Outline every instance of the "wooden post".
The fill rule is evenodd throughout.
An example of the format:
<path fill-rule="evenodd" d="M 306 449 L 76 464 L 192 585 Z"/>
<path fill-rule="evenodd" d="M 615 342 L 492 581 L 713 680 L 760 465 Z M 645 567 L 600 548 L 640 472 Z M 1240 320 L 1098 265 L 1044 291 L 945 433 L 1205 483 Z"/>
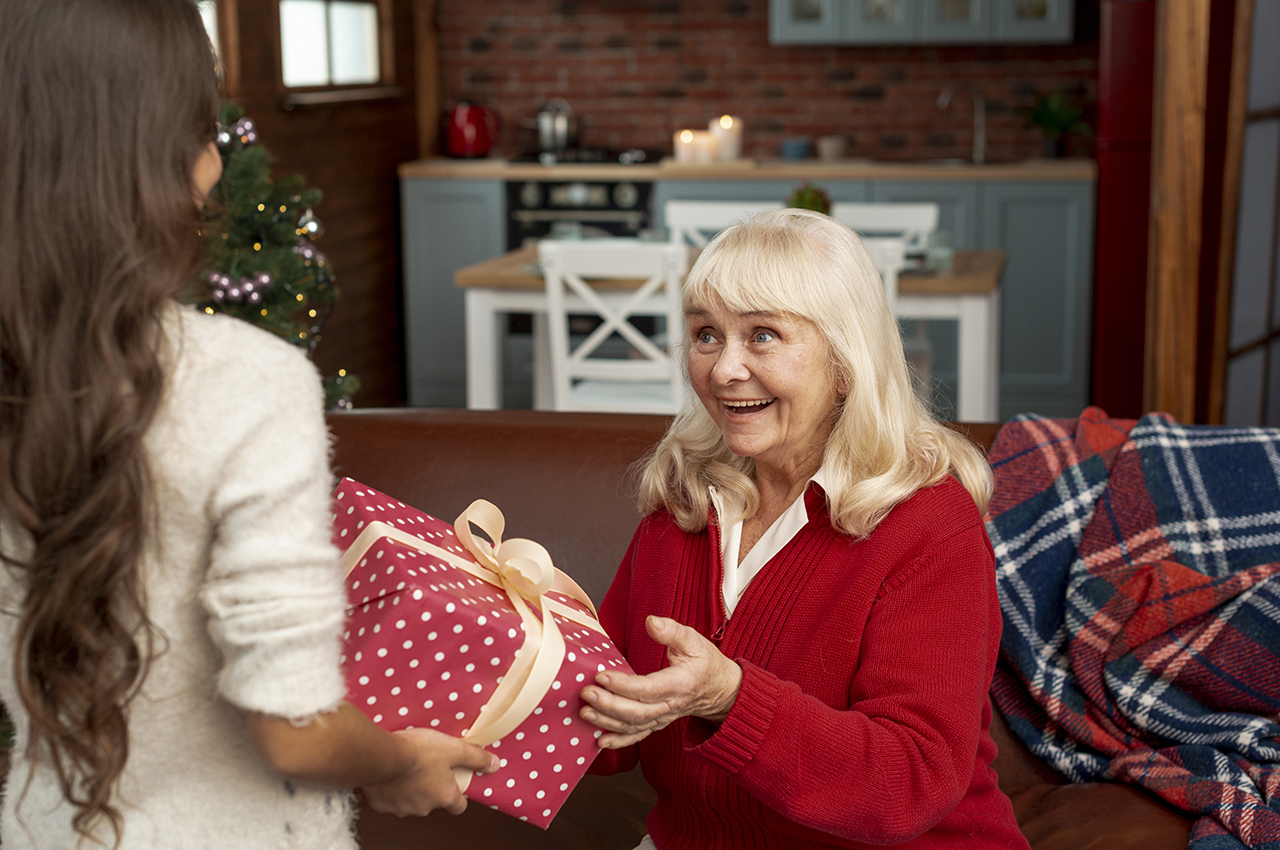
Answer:
<path fill-rule="evenodd" d="M 1210 0 L 1159 0 L 1156 15 L 1156 85 L 1153 126 L 1151 222 L 1149 248 L 1144 405 L 1147 411 L 1161 410 L 1188 424 L 1195 419 L 1198 301 L 1204 173 L 1205 112 L 1207 83 Z"/>
<path fill-rule="evenodd" d="M 1230 304 L 1234 267 L 1236 235 L 1242 164 L 1244 130 L 1246 115 L 1254 0 L 1235 0 L 1235 13 L 1224 169 L 1222 213 L 1218 267 L 1216 271 L 1215 320 L 1208 401 L 1208 420 L 1210 424 L 1221 424 L 1224 417 L 1227 349 L 1230 319 Z"/>
<path fill-rule="evenodd" d="M 437 153 L 440 100 L 439 35 L 436 23 L 437 0 L 413 0 L 416 66 L 416 106 L 420 157 L 427 158 Z"/>

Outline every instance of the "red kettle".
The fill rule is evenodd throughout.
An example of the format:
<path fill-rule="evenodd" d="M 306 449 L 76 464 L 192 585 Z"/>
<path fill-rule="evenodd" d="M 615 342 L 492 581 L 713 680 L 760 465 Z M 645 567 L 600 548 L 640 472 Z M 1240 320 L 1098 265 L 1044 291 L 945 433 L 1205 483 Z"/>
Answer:
<path fill-rule="evenodd" d="M 460 102 L 450 112 L 447 120 L 446 151 L 450 157 L 482 157 L 488 154 L 497 140 L 499 129 L 499 120 L 496 112 L 483 106 Z"/>

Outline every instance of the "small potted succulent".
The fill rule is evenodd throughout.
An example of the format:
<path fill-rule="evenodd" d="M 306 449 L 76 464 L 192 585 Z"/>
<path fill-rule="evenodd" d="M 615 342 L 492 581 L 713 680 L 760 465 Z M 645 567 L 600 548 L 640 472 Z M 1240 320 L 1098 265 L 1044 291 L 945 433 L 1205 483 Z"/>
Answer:
<path fill-rule="evenodd" d="M 787 207 L 813 210 L 825 214 L 829 214 L 831 205 L 830 197 L 825 190 L 811 183 L 806 182 L 794 190 L 787 200 Z"/>
<path fill-rule="evenodd" d="M 1065 150 L 1064 133 L 1076 133 L 1087 136 L 1092 132 L 1091 127 L 1081 119 L 1083 108 L 1069 102 L 1065 92 L 1058 91 L 1047 95 L 1040 95 L 1033 107 L 1018 107 L 1016 112 L 1026 118 L 1026 127 L 1038 127 L 1044 132 L 1044 153 L 1047 158 L 1062 156 Z"/>

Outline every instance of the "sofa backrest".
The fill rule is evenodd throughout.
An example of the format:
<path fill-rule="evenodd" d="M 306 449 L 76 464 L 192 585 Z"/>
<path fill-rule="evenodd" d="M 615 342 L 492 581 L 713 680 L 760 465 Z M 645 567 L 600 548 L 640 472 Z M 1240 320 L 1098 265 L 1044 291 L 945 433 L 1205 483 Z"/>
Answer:
<path fill-rule="evenodd" d="M 506 516 L 505 538 L 526 537 L 545 545 L 557 566 L 576 580 L 597 604 L 602 600 L 641 516 L 636 507 L 636 464 L 663 435 L 670 420 L 669 416 L 505 411 L 476 411 L 433 409 L 373 409 L 330 413 L 328 421 L 335 440 L 334 463 L 336 474 L 349 477 L 450 523 L 475 499 L 482 498 L 494 503 Z M 996 425 L 966 426 L 975 440 L 989 447 Z"/>

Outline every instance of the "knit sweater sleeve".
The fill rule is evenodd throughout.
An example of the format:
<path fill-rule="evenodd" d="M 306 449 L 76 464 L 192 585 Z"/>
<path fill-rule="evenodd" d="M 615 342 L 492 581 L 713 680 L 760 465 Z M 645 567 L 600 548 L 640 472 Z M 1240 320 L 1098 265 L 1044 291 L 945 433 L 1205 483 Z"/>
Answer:
<path fill-rule="evenodd" d="M 744 673 L 740 694 L 727 719 L 717 728 L 702 720 L 691 723 L 685 735 L 686 753 L 723 771 L 752 795 L 794 822 L 851 840 L 890 844 L 909 840 L 932 828 L 961 802 L 972 776 L 1000 627 L 998 606 L 994 604 L 994 564 L 990 544 L 978 522 L 894 570 L 886 579 L 871 610 L 849 686 L 849 710 L 838 710 L 754 664 L 740 660 Z"/>
<path fill-rule="evenodd" d="M 241 709 L 297 719 L 336 707 L 345 693 L 338 659 L 346 604 L 335 549 L 330 540 L 330 497 L 329 442 L 318 375 L 301 353 L 275 339 L 255 349 L 244 379 L 258 381 L 252 393 L 244 393 L 224 419 L 227 444 L 207 506 L 214 531 L 201 599 L 208 616 L 207 628 L 223 659 L 217 683 L 219 694 Z"/>

